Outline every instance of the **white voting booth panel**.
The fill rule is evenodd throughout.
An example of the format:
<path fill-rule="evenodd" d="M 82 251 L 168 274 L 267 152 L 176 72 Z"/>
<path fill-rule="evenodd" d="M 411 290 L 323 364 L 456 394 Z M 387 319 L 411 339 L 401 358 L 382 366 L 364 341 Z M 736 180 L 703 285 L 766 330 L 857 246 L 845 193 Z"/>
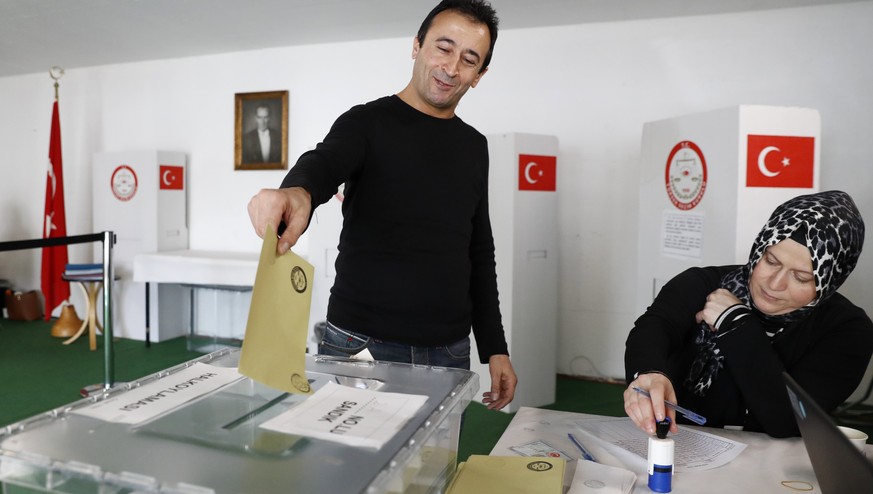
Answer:
<path fill-rule="evenodd" d="M 504 410 L 511 413 L 523 406 L 541 406 L 553 403 L 555 398 L 557 339 L 557 220 L 556 167 L 558 143 L 557 137 L 514 133 L 488 136 L 490 161 L 489 180 L 489 200 L 491 221 L 495 242 L 499 299 L 510 357 L 520 382 L 513 401 Z M 489 391 L 491 384 L 488 366 L 480 363 L 474 340 L 471 351 L 471 369 L 479 375 L 481 392 Z M 481 393 L 475 398 L 481 402 Z"/>
<path fill-rule="evenodd" d="M 183 152 L 139 151 L 95 153 L 93 163 L 93 222 L 95 231 L 113 230 L 117 237 L 113 259 L 116 278 L 113 294 L 114 330 L 118 336 L 135 339 L 145 339 L 145 283 L 133 282 L 133 264 L 136 254 L 184 249 L 188 247 L 186 183 L 186 157 Z M 174 285 L 150 285 L 150 338 L 159 341 L 183 335 L 187 327 L 188 314 L 182 287 Z"/>
<path fill-rule="evenodd" d="M 643 128 L 639 201 L 637 313 L 641 314 L 664 284 L 681 271 L 693 266 L 740 264 L 747 262 L 752 242 L 775 208 L 792 197 L 818 191 L 821 124 L 818 110 L 802 108 L 741 105 L 729 108 L 646 123 Z"/>

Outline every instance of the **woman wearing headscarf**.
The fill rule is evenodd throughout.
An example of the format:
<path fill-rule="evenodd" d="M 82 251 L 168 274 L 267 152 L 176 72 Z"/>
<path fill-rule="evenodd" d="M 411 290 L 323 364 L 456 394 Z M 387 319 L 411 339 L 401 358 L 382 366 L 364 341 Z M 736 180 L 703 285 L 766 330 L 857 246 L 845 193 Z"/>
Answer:
<path fill-rule="evenodd" d="M 864 223 L 850 195 L 840 191 L 830 191 L 796 197 L 777 207 L 753 243 L 747 265 L 691 267 L 666 284 L 643 315 L 638 318 L 626 341 L 625 365 L 628 388 L 624 394 L 625 411 L 635 424 L 648 433 L 654 433 L 655 423 L 667 416 L 673 420 L 672 431 L 677 432 L 675 411 L 665 408 L 663 400 L 671 401 L 707 417 L 707 426 L 740 428 L 782 438 L 799 435 L 781 372 L 787 372 L 826 410 L 832 410 L 845 401 L 862 380 L 873 352 L 873 323 L 865 312 L 836 291 L 856 266 L 864 241 Z M 649 392 L 651 399 L 633 390 L 633 386 Z"/>

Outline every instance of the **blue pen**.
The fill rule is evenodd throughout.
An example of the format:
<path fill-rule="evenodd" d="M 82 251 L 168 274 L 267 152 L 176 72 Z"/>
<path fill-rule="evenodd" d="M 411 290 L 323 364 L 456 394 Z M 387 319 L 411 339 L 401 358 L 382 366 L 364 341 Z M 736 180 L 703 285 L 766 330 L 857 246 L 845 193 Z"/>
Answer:
<path fill-rule="evenodd" d="M 594 462 L 596 462 L 596 460 L 592 454 L 580 443 L 572 433 L 568 433 L 568 437 L 579 450 L 582 454 L 583 459 Z"/>
<path fill-rule="evenodd" d="M 681 414 L 691 421 L 700 425 L 704 425 L 707 419 L 700 415 L 676 404 L 667 400 L 664 400 L 665 405 Z M 651 399 L 650 392 L 635 386 L 631 388 L 638 393 Z"/>

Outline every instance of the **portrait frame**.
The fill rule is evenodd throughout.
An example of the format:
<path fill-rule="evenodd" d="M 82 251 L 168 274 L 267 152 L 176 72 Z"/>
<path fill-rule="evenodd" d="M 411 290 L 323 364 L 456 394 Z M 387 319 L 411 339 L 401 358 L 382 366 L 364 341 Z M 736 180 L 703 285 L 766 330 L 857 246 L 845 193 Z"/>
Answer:
<path fill-rule="evenodd" d="M 235 105 L 234 170 L 266 170 L 287 169 L 288 155 L 288 90 L 279 91 L 240 93 L 235 93 Z M 265 106 L 268 110 L 268 127 L 271 136 L 279 136 L 278 143 L 271 137 L 270 141 L 271 150 L 262 155 L 257 133 L 258 123 L 257 117 L 259 109 Z"/>

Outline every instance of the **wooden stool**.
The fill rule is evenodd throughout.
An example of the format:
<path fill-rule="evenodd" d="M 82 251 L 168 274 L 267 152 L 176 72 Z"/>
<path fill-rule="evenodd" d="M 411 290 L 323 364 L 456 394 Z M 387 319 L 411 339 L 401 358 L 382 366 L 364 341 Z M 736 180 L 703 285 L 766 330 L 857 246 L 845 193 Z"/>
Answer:
<path fill-rule="evenodd" d="M 78 339 L 84 332 L 87 327 L 89 330 L 89 346 L 91 351 L 96 351 L 96 331 L 104 332 L 102 326 L 97 319 L 97 299 L 103 285 L 103 274 L 98 274 L 85 276 L 79 275 L 68 275 L 65 273 L 62 277 L 65 281 L 76 282 L 82 290 L 86 300 L 86 315 L 81 326 L 77 332 L 67 340 L 63 341 L 63 345 L 69 345 Z"/>

